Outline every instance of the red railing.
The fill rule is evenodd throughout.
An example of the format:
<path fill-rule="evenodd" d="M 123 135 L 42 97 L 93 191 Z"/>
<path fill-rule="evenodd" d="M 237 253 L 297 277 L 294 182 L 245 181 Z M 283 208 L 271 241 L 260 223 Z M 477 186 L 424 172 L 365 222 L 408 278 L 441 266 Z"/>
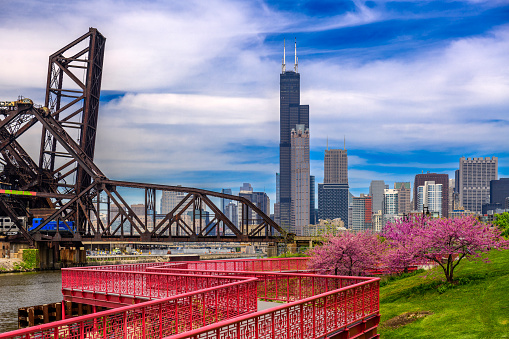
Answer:
<path fill-rule="evenodd" d="M 134 265 L 123 265 L 69 269 L 63 269 L 63 292 L 67 301 L 76 298 L 93 305 L 102 301 L 110 301 L 116 297 L 119 303 L 139 303 L 84 316 L 1 334 L 0 338 L 95 338 L 229 338 L 314 338 L 334 335 L 347 332 L 361 334 L 366 338 L 377 338 L 376 331 L 379 318 L 379 278 L 326 276 L 294 271 L 306 269 L 306 258 L 290 258 L 278 263 L 273 259 L 166 263 Z M 287 302 L 268 310 L 257 312 L 257 297 L 269 301 Z M 124 295 L 133 299 L 123 300 Z"/>
<path fill-rule="evenodd" d="M 239 277 L 231 277 L 209 276 L 185 274 L 143 272 L 86 270 L 77 268 L 67 268 L 62 270 L 62 289 L 74 292 L 86 292 L 121 295 L 126 295 L 134 297 L 144 297 L 150 299 L 159 299 L 208 288 L 216 286 L 225 285 L 233 282 L 245 280 L 245 278 Z"/>
<path fill-rule="evenodd" d="M 289 302 L 297 300 L 301 300 L 318 294 L 361 283 L 371 278 L 357 277 L 333 276 L 298 273 L 256 272 L 224 271 L 216 271 L 212 270 L 198 271 L 168 268 L 166 265 L 153 268 L 149 268 L 149 272 L 172 273 L 182 275 L 193 273 L 201 275 L 218 276 L 231 276 L 257 278 L 257 297 L 265 300 Z"/>
<path fill-rule="evenodd" d="M 201 270 L 241 271 L 271 271 L 275 272 L 290 271 L 298 271 L 307 270 L 307 263 L 309 259 L 308 257 L 298 257 L 296 258 L 284 258 L 262 259 L 237 259 L 239 260 L 192 261 L 188 262 L 188 269 L 193 270 Z"/>
<path fill-rule="evenodd" d="M 367 334 L 361 338 L 377 338 L 376 331 L 378 324 L 379 298 L 379 282 L 376 278 L 374 281 L 367 281 L 348 287 L 343 288 L 263 311 L 224 321 L 201 328 L 168 337 L 172 339 L 185 338 L 227 338 L 246 339 L 255 338 L 259 339 L 290 338 L 318 338 L 331 334 L 344 332 L 354 325 L 359 323 L 362 332 L 356 334 Z M 366 322 L 372 327 L 366 327 Z M 369 322 L 370 318 L 375 321 Z"/>
<path fill-rule="evenodd" d="M 89 338 L 160 338 L 188 331 L 227 319 L 255 312 L 257 308 L 256 295 L 256 283 L 254 278 L 244 278 L 237 281 L 224 285 L 206 288 L 196 292 L 184 293 L 177 296 L 144 302 L 139 304 L 117 308 L 111 310 L 14 331 L 0 334 L 0 338 L 12 338 L 21 339 L 36 338 L 40 339 L 59 338 L 70 338 L 74 339 Z"/>

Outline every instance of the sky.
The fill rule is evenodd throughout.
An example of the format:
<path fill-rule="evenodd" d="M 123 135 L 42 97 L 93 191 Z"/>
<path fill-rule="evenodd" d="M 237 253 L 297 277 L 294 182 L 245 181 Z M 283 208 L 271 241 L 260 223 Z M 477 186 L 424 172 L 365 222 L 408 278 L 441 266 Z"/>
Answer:
<path fill-rule="evenodd" d="M 293 68 L 293 43 L 296 38 L 301 78 L 301 103 L 310 105 L 311 171 L 318 183 L 323 182 L 323 155 L 328 141 L 329 148 L 343 148 L 344 137 L 349 158 L 349 185 L 352 194 L 368 193 L 371 180 L 383 180 L 392 187 L 395 181 L 413 181 L 416 174 L 429 171 L 448 174 L 453 178 L 461 157 L 498 156 L 500 177 L 509 176 L 509 61 L 509 0 L 421 1 L 274 1 L 252 0 L 162 1 L 104 0 L 68 1 L 0 0 L 0 100 L 12 100 L 21 95 L 32 98 L 36 103 L 44 103 L 48 56 L 94 27 L 107 37 L 95 161 L 104 173 L 111 179 L 196 187 L 217 191 L 230 187 L 236 194 L 243 182 L 250 182 L 255 191 L 265 191 L 275 203 L 275 174 L 279 169 L 279 84 L 284 38 L 287 42 L 287 69 Z M 40 145 L 40 127 L 33 127 L 24 137 L 22 145 L 37 159 Z"/>

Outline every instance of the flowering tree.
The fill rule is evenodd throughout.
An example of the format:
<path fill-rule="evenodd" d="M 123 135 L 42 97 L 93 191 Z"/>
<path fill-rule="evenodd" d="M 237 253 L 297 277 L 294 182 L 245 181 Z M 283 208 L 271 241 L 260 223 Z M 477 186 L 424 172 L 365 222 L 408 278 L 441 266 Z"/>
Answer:
<path fill-rule="evenodd" d="M 335 236 L 331 235 L 325 236 L 325 240 L 322 246 L 318 246 L 311 250 L 310 268 L 318 271 L 323 274 L 336 274 L 352 276 L 365 275 L 367 270 L 376 268 L 384 251 L 384 246 L 378 238 L 377 235 L 367 232 L 352 233 L 347 231 Z"/>
<path fill-rule="evenodd" d="M 447 219 L 416 218 L 387 224 L 383 235 L 390 247 L 387 257 L 388 267 L 395 271 L 407 266 L 410 262 L 431 261 L 441 266 L 448 282 L 453 282 L 454 270 L 464 258 L 468 260 L 480 260 L 482 254 L 494 249 L 508 248 L 509 243 L 501 237 L 498 229 L 482 223 L 470 216 L 461 218 Z"/>
<path fill-rule="evenodd" d="M 501 235 L 507 237 L 509 236 L 509 214 L 508 212 L 504 212 L 501 214 L 495 214 L 495 219 L 492 223 L 497 226 L 500 230 L 501 231 Z"/>

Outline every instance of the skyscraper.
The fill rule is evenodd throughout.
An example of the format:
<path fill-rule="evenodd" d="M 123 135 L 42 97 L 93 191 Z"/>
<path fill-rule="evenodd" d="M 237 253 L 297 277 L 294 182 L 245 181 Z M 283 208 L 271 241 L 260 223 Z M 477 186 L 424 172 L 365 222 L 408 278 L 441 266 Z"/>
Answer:
<path fill-rule="evenodd" d="M 324 183 L 326 184 L 333 183 L 348 184 L 348 168 L 347 149 L 332 149 L 330 150 L 326 149 L 324 157 Z"/>
<path fill-rule="evenodd" d="M 316 189 L 315 181 L 315 177 L 316 176 L 310 175 L 310 224 L 316 224 L 317 222 L 317 211 L 315 205 L 315 187 Z"/>
<path fill-rule="evenodd" d="M 231 201 L 231 199 L 221 198 L 221 210 L 225 215 L 226 211 L 226 207 Z M 230 189 L 223 189 L 222 188 L 221 193 L 226 194 L 232 195 L 232 190 Z"/>
<path fill-rule="evenodd" d="M 285 48 L 282 65 L 282 71 L 280 75 L 280 149 L 279 194 L 280 198 L 279 203 L 279 215 L 280 225 L 284 228 L 290 230 L 291 216 L 292 197 L 291 186 L 291 165 L 293 160 L 291 156 L 291 131 L 298 125 L 304 125 L 304 130 L 309 129 L 309 105 L 300 105 L 300 75 L 298 72 L 298 61 L 296 51 L 296 42 L 295 45 L 295 56 L 294 71 L 286 71 Z"/>
<path fill-rule="evenodd" d="M 490 183 L 490 203 L 493 204 L 498 203 L 504 206 L 506 202 L 507 197 L 509 197 L 509 178 L 501 178 L 498 180 L 492 180 Z"/>
<path fill-rule="evenodd" d="M 187 195 L 185 192 L 163 191 L 161 198 L 161 214 L 167 214 L 171 212 Z M 181 205 L 174 213 L 175 214 L 181 211 L 185 206 L 185 204 Z M 192 211 L 192 206 L 190 206 L 186 212 Z"/>
<path fill-rule="evenodd" d="M 373 197 L 372 206 L 373 213 L 377 213 L 377 212 L 382 210 L 382 206 L 384 197 L 384 189 L 388 188 L 383 180 L 372 180 L 370 184 L 369 190 L 369 194 Z"/>
<path fill-rule="evenodd" d="M 449 187 L 449 179 L 448 174 L 443 174 L 433 173 L 428 172 L 415 175 L 414 186 L 414 206 L 415 210 L 422 212 L 423 211 L 418 209 L 418 187 L 423 186 L 426 181 L 432 181 L 436 184 L 442 184 L 442 195 L 441 202 L 442 206 L 441 209 L 442 213 L 441 216 L 446 218 L 449 216 L 448 209 L 449 201 L 448 197 Z"/>
<path fill-rule="evenodd" d="M 305 129 L 304 125 L 296 125 L 295 129 L 292 129 L 291 138 L 291 210 L 290 231 L 295 234 L 301 236 L 304 227 L 309 225 L 310 221 L 310 173 L 309 150 L 309 129 Z"/>
<path fill-rule="evenodd" d="M 407 214 L 412 210 L 411 201 L 411 191 L 410 182 L 395 182 L 394 185 L 394 189 L 398 189 L 398 212 L 401 214 Z"/>
<path fill-rule="evenodd" d="M 324 157 L 324 183 L 318 185 L 319 219 L 331 219 L 340 218 L 345 223 L 345 227 L 348 227 L 349 221 L 348 213 L 349 203 L 348 168 L 347 149 L 326 149 Z"/>
<path fill-rule="evenodd" d="M 355 231 L 372 230 L 372 197 L 368 195 L 361 194 L 360 197 L 353 197 L 352 212 L 352 230 Z"/>
<path fill-rule="evenodd" d="M 271 214 L 270 213 L 270 200 L 268 196 L 265 192 L 253 192 L 253 189 L 249 183 L 244 183 L 240 189 L 239 196 L 245 198 L 253 203 L 263 212 L 267 215 Z M 242 212 L 243 204 L 238 204 L 238 217 L 239 221 L 237 225 L 242 224 L 242 218 L 244 218 L 244 224 L 251 225 L 257 225 L 262 222 L 261 217 L 250 208 L 248 208 Z"/>
<path fill-rule="evenodd" d="M 442 202 L 443 196 L 443 184 L 437 184 L 433 181 L 425 181 L 424 184 L 417 187 L 417 204 L 416 209 L 419 211 L 424 211 L 427 207 L 427 211 L 431 213 L 435 212 L 438 213 L 439 217 L 443 217 L 443 206 Z M 447 194 L 448 199 L 449 194 Z"/>
<path fill-rule="evenodd" d="M 489 203 L 490 199 L 490 181 L 498 179 L 498 157 L 474 158 L 469 158 L 461 157 L 459 165 L 459 196 L 460 204 L 466 209 L 477 213 L 481 213 L 483 204 Z"/>

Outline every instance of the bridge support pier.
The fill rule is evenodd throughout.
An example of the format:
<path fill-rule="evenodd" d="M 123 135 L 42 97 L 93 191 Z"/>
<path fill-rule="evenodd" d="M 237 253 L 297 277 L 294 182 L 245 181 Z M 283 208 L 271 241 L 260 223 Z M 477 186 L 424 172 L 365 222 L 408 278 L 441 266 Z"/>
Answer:
<path fill-rule="evenodd" d="M 86 253 L 81 242 L 76 243 L 48 242 L 43 241 L 35 243 L 39 251 L 39 261 L 41 270 L 54 269 L 59 269 L 63 267 L 76 266 L 86 263 Z"/>

